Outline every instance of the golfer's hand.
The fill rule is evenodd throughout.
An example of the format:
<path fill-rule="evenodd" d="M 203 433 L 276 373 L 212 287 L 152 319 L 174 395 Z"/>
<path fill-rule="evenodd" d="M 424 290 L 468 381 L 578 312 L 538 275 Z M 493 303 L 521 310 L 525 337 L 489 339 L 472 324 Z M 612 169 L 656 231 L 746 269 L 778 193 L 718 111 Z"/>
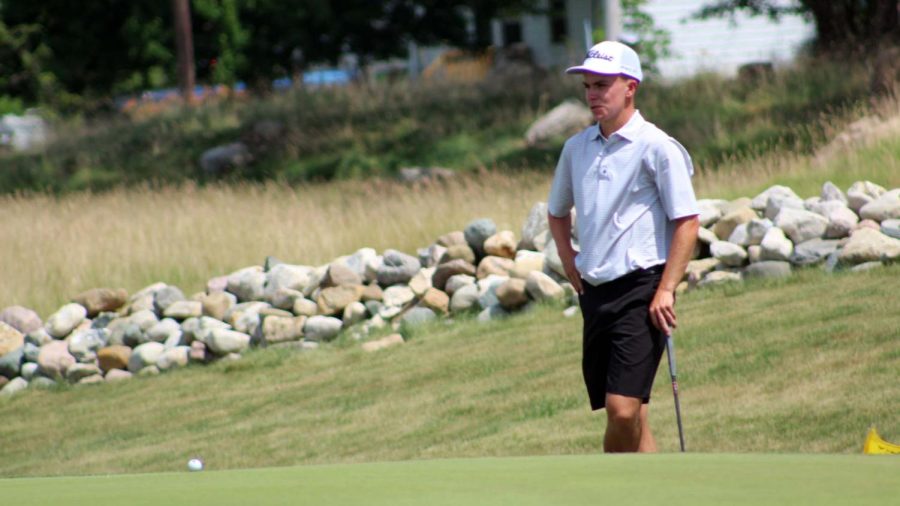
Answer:
<path fill-rule="evenodd" d="M 675 310 L 674 309 L 675 298 L 673 292 L 668 290 L 657 290 L 649 308 L 649 315 L 654 326 L 667 335 L 677 326 Z"/>
<path fill-rule="evenodd" d="M 575 256 L 574 252 L 568 253 L 564 253 L 560 252 L 560 258 L 567 278 L 579 295 L 583 294 L 583 288 L 580 274 L 575 265 Z"/>

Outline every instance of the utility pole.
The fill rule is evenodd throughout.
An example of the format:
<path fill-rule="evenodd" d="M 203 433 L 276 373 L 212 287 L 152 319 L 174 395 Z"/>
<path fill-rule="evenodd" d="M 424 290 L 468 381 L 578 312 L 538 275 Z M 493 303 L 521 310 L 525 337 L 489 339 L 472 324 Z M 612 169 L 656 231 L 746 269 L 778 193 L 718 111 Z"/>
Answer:
<path fill-rule="evenodd" d="M 184 102 L 190 104 L 193 100 L 193 92 L 195 81 L 194 54 L 192 36 L 189 0 L 172 0 L 172 6 L 176 46 L 177 66 L 177 71 L 179 87 Z"/>
<path fill-rule="evenodd" d="M 622 12 L 620 0 L 604 0 L 603 19 L 604 32 L 606 40 L 617 41 L 621 38 L 622 32 Z"/>

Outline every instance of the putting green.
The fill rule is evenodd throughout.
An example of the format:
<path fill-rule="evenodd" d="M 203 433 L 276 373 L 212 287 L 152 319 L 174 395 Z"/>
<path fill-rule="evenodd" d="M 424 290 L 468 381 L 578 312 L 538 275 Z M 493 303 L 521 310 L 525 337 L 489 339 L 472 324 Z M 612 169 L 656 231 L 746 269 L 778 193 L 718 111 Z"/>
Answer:
<path fill-rule="evenodd" d="M 900 459 L 892 456 L 666 454 L 658 455 L 603 455 L 441 460 L 237 470 L 101 476 L 2 479 L 0 483 L 4 504 L 57 505 L 61 504 L 120 505 L 232 505 L 251 506 L 320 504 L 335 505 L 578 505 L 583 504 L 676 505 L 882 505 L 900 502 Z"/>

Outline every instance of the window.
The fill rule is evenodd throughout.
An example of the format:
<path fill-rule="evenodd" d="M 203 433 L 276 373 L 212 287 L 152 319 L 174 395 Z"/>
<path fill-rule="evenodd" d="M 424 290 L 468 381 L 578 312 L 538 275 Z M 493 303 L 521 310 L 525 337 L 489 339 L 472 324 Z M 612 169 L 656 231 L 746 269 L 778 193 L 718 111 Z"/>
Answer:
<path fill-rule="evenodd" d="M 550 3 L 549 18 L 551 33 L 551 41 L 554 43 L 563 43 L 567 40 L 568 32 L 566 9 L 566 4 L 565 0 L 552 0 Z"/>
<path fill-rule="evenodd" d="M 508 46 L 522 41 L 522 33 L 521 24 L 517 21 L 503 21 L 503 37 L 504 45 Z"/>

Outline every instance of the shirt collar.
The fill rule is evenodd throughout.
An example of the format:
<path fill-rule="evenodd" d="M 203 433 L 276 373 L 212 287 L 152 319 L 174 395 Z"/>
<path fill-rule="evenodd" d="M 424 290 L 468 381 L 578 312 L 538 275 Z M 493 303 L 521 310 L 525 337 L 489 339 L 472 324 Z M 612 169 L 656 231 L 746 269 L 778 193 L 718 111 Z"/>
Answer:
<path fill-rule="evenodd" d="M 646 121 L 637 109 L 625 125 L 613 133 L 609 138 L 605 138 L 602 134 L 599 122 L 595 123 L 596 133 L 594 139 L 603 142 L 607 141 L 616 136 L 621 137 L 626 140 L 631 141 L 635 140 L 639 131 L 643 127 Z"/>

